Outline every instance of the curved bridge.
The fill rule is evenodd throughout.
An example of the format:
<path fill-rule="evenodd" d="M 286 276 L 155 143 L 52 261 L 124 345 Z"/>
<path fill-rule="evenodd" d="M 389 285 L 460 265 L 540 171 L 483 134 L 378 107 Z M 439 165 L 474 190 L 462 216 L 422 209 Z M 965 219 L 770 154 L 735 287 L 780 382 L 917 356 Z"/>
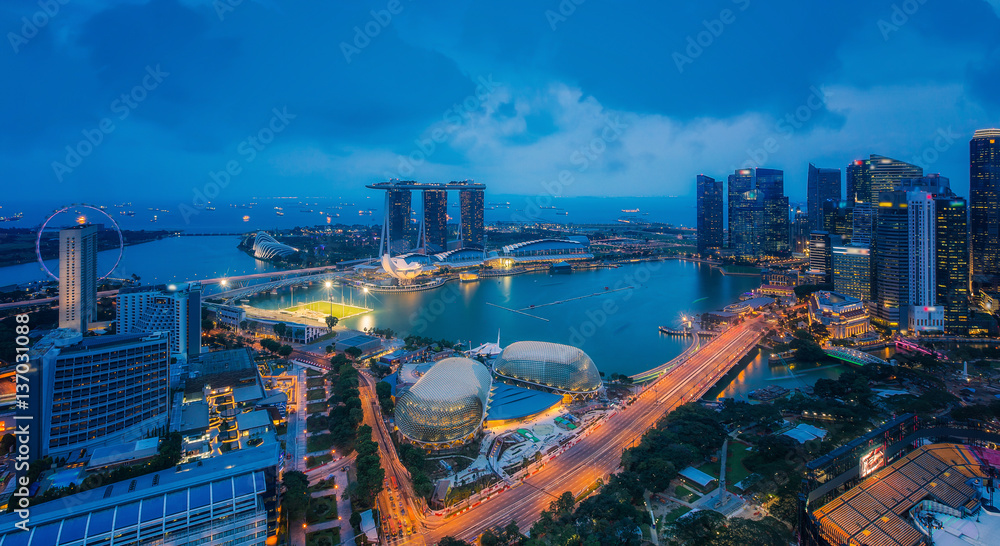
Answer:
<path fill-rule="evenodd" d="M 876 364 L 891 365 L 888 361 L 870 354 L 856 349 L 845 347 L 830 347 L 823 350 L 829 356 L 857 366 L 864 366 L 868 364 Z"/>

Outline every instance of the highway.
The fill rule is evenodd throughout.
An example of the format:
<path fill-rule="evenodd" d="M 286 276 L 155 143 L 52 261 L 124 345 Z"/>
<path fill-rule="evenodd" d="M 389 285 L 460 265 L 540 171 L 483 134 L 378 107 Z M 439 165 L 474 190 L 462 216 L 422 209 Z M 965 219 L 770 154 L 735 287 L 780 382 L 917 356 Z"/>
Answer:
<path fill-rule="evenodd" d="M 736 326 L 707 343 L 637 396 L 633 403 L 598 425 L 575 445 L 553 459 L 522 483 L 445 520 L 429 517 L 423 540 L 434 544 L 446 535 L 471 541 L 488 528 L 505 525 L 513 519 L 517 524 L 525 532 L 556 497 L 566 490 L 578 495 L 600 478 L 606 479 L 619 468 L 623 449 L 637 444 L 644 432 L 655 425 L 662 416 L 679 406 L 699 398 L 707 391 L 760 341 L 764 330 L 758 317 Z"/>
<path fill-rule="evenodd" d="M 423 514 L 426 506 L 423 500 L 418 498 L 413 491 L 410 474 L 399 459 L 390 434 L 385 425 L 374 390 L 376 380 L 363 371 L 359 375 L 361 379 L 359 387 L 365 423 L 372 427 L 374 440 L 379 444 L 379 452 L 387 483 L 394 475 L 398 487 L 394 490 L 389 484 L 379 496 L 378 503 L 383 522 L 383 536 L 387 539 L 389 544 L 427 544 L 419 528 L 423 526 Z M 398 533 L 401 525 L 407 530 L 394 540 L 386 530 L 388 517 L 395 521 Z M 410 530 L 416 530 L 417 534 L 412 534 Z"/>

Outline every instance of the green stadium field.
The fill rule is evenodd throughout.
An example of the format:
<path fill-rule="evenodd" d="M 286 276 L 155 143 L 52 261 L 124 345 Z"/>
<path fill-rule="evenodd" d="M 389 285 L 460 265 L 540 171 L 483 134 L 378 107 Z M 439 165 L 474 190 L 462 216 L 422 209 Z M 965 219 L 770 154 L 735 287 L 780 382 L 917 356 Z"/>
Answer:
<path fill-rule="evenodd" d="M 319 301 L 309 302 L 284 309 L 287 312 L 309 316 L 316 317 L 320 315 L 323 317 L 331 315 L 336 317 L 342 319 L 366 313 L 369 309 L 335 302 Z"/>

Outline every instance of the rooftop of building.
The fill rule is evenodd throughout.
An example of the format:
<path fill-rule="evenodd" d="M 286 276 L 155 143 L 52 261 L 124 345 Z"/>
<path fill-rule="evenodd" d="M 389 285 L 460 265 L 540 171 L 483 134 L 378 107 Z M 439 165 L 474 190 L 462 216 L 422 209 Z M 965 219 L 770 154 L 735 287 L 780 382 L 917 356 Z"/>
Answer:
<path fill-rule="evenodd" d="M 121 345 L 132 344 L 147 340 L 158 340 L 167 341 L 167 335 L 162 333 L 131 333 L 127 334 L 106 335 L 98 336 L 86 336 L 78 343 L 63 348 L 60 352 L 61 356 L 84 352 Z"/>
<path fill-rule="evenodd" d="M 994 128 L 984 129 L 976 130 L 974 134 L 974 138 L 995 137 L 1000 137 L 1000 129 Z"/>
<path fill-rule="evenodd" d="M 829 291 L 818 291 L 813 294 L 813 298 L 819 305 L 827 307 L 837 307 L 852 306 L 863 303 L 860 299 L 835 292 Z"/>
<path fill-rule="evenodd" d="M 562 399 L 562 395 L 535 390 L 531 390 L 500 383 L 495 383 L 491 392 L 490 403 L 486 421 L 502 421 L 514 419 L 524 419 L 542 412 L 559 403 Z"/>
<path fill-rule="evenodd" d="M 183 292 L 190 288 L 199 287 L 198 283 L 181 283 L 177 284 L 164 284 L 128 286 L 123 287 L 118 290 L 118 295 L 139 293 L 158 292 Z"/>
<path fill-rule="evenodd" d="M 146 474 L 133 479 L 110 484 L 31 507 L 32 526 L 105 508 L 121 507 L 125 503 L 159 495 L 185 487 L 208 486 L 212 481 L 235 477 L 243 482 L 241 476 L 279 464 L 279 449 L 277 444 L 266 444 L 256 448 L 248 448 L 185 464 L 162 471 Z M 16 514 L 11 513 L 0 516 L 0 529 L 15 529 L 14 524 L 22 519 Z M 250 488 L 254 485 L 251 477 Z"/>
<path fill-rule="evenodd" d="M 236 418 L 237 424 L 237 428 L 242 431 L 264 427 L 271 424 L 270 416 L 266 410 L 259 410 L 240 414 Z"/>
<path fill-rule="evenodd" d="M 831 544 L 866 544 L 872 546 L 914 546 L 922 543 L 926 537 L 909 516 L 910 510 L 925 500 L 931 500 L 957 513 L 974 513 L 979 507 L 980 494 L 974 481 L 984 477 L 984 456 L 979 453 L 991 451 L 958 444 L 941 443 L 920 447 L 887 467 L 875 472 L 855 487 L 813 512 L 822 534 Z"/>
<path fill-rule="evenodd" d="M 153 457 L 158 454 L 159 438 L 148 438 L 142 440 L 99 448 L 95 449 L 88 464 L 88 468 L 99 468 Z"/>

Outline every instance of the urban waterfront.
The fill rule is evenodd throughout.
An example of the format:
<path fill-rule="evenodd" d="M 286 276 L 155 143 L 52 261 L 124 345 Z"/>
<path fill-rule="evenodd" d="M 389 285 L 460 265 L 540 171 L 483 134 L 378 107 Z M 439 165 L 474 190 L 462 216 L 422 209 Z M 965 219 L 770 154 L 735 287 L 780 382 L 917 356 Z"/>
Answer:
<path fill-rule="evenodd" d="M 117 278 L 128 278 L 138 274 L 143 284 L 179 282 L 183 281 L 267 272 L 277 270 L 273 265 L 253 258 L 237 248 L 239 237 L 227 236 L 191 236 L 187 237 L 170 237 L 146 243 L 125 247 L 121 262 L 110 277 Z M 34 281 L 48 280 L 47 275 L 42 271 L 37 262 L 32 262 L 0 268 L 0 278 L 3 284 L 17 284 Z M 98 274 L 103 276 L 113 265 L 118 255 L 118 251 L 105 251 L 98 254 Z M 46 260 L 47 267 L 52 271 L 57 271 L 58 259 Z"/>
<path fill-rule="evenodd" d="M 520 340 L 537 340 L 578 346 L 588 353 L 603 373 L 635 374 L 671 360 L 686 348 L 691 339 L 660 334 L 658 326 L 678 327 L 682 317 L 722 308 L 759 285 L 758 277 L 727 276 L 711 266 L 678 260 L 623 265 L 617 268 L 575 271 L 568 274 L 533 273 L 461 283 L 454 281 L 434 290 L 400 293 L 368 293 L 367 305 L 373 312 L 341 322 L 350 328 L 390 328 L 400 335 L 414 334 L 435 339 L 447 338 L 475 346 L 499 338 L 501 346 Z M 255 298 L 252 305 L 272 309 L 283 308 L 295 303 L 327 299 L 327 290 L 319 284 Z M 345 300 L 364 306 L 366 294 L 343 286 Z M 334 286 L 329 294 L 335 302 L 340 300 L 342 287 Z"/>

